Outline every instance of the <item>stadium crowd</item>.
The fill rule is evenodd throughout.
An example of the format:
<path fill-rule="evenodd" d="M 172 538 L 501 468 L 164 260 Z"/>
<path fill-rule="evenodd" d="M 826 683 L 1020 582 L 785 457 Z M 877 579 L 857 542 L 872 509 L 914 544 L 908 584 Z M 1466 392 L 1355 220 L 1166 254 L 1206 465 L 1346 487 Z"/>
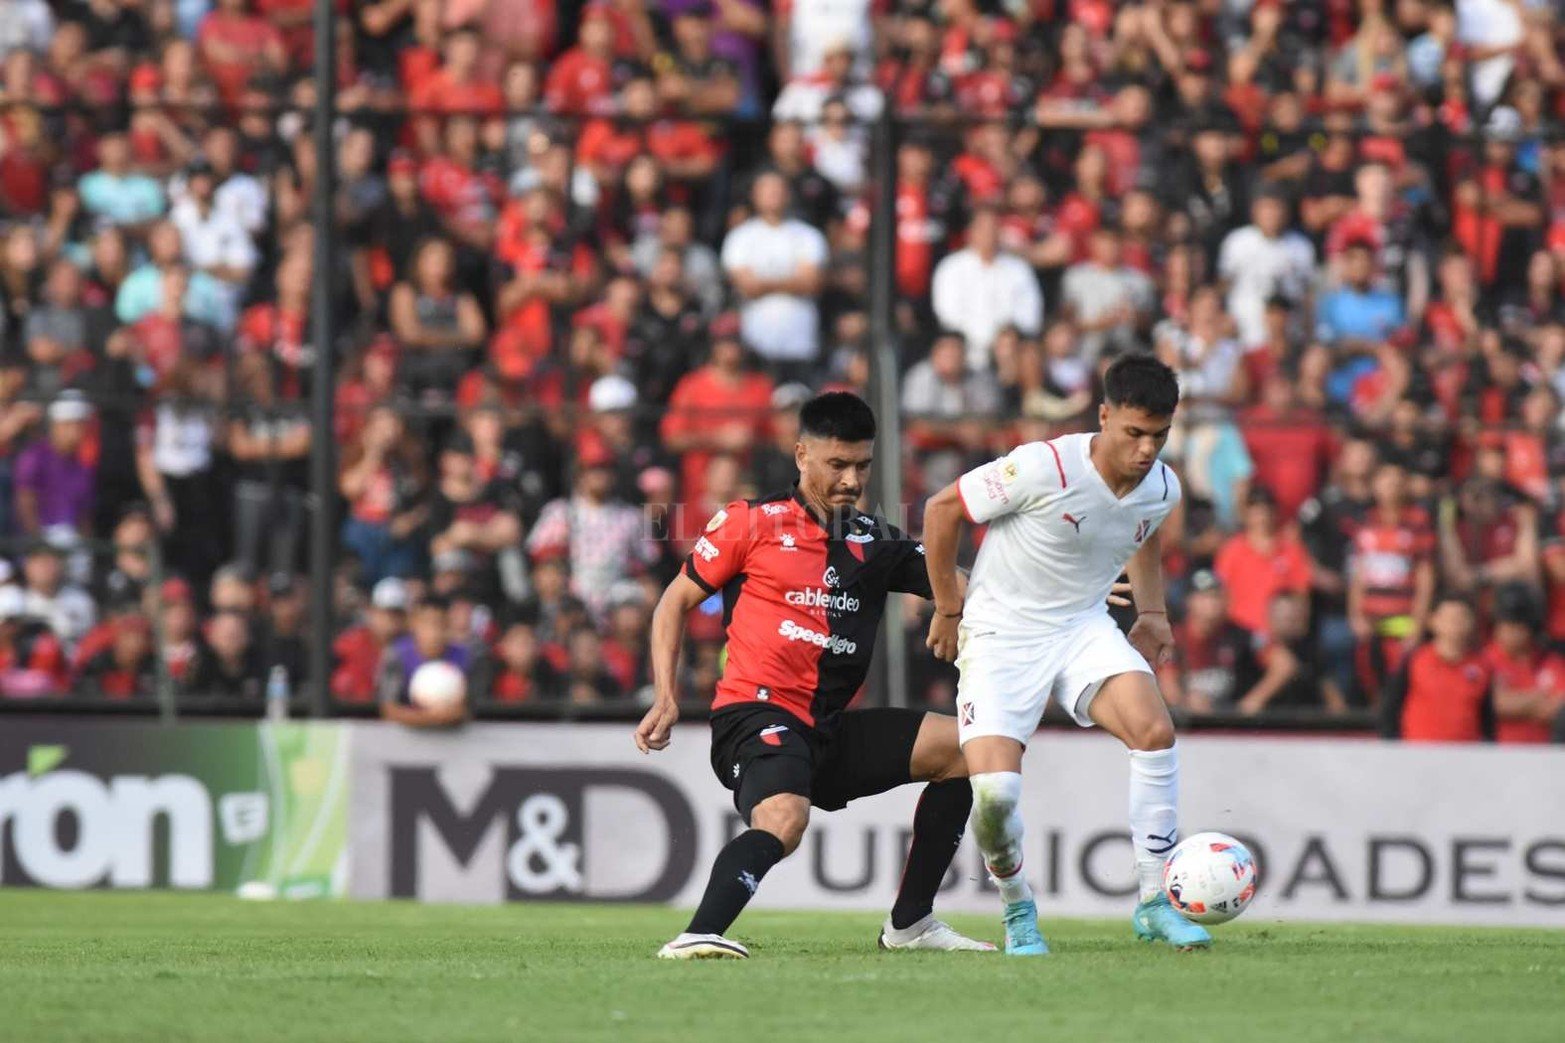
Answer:
<path fill-rule="evenodd" d="M 473 670 L 475 701 L 599 703 L 642 690 L 650 607 L 709 517 L 727 501 L 788 486 L 797 407 L 816 390 L 868 388 L 874 120 L 895 115 L 895 334 L 903 366 L 904 482 L 912 508 L 965 469 L 1024 441 L 1092 426 L 1100 368 L 1119 352 L 1153 351 L 1179 370 L 1185 401 L 1168 451 L 1188 496 L 1164 535 L 1181 658 L 1161 670 L 1169 700 L 1189 713 L 1382 708 L 1388 732 L 1419 738 L 1546 740 L 1565 702 L 1565 484 L 1565 139 L 1554 134 L 1565 100 L 1559 5 L 1535 0 L 939 0 L 592 0 L 377 0 L 338 4 L 334 292 L 336 430 L 313 431 L 306 413 L 318 345 L 311 344 L 314 36 L 307 0 L 0 0 L 0 574 L 0 693 L 147 696 L 164 668 L 187 698 L 259 697 L 268 680 L 307 684 L 305 563 L 311 439 L 337 441 L 342 524 L 334 699 L 403 702 L 409 669 L 439 655 Z M 721 607 L 714 598 L 692 623 L 686 691 L 700 700 L 721 670 Z M 948 707 L 955 675 L 914 651 L 915 698 Z M 925 606 L 909 603 L 909 648 L 920 649 Z"/>

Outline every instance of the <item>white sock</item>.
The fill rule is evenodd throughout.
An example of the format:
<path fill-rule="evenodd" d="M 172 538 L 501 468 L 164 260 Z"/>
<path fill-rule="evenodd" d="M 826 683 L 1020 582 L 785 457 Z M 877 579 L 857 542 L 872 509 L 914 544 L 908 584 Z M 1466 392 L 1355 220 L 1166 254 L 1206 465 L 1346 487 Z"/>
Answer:
<path fill-rule="evenodd" d="M 974 774 L 970 779 L 974 800 L 970 821 L 973 835 L 1002 898 L 1007 904 L 1032 899 L 1032 892 L 1022 872 L 1023 824 L 1019 809 L 1022 779 L 1017 771 Z"/>
<path fill-rule="evenodd" d="M 1129 820 L 1142 901 L 1154 896 L 1161 890 L 1162 865 L 1177 841 L 1178 761 L 1177 746 L 1153 751 L 1130 750 Z"/>

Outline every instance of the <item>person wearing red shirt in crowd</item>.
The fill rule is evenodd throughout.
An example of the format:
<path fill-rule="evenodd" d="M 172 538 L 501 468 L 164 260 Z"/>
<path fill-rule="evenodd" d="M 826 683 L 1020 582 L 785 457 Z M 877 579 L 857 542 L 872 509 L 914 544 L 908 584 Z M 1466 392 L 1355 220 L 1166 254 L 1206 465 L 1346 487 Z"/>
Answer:
<path fill-rule="evenodd" d="M 1018 163 L 1011 151 L 1010 135 L 1005 124 L 992 122 L 979 124 L 966 132 L 966 149 L 951 162 L 951 171 L 961 180 L 972 203 L 999 203 L 1003 198 L 1005 187 L 1018 172 Z"/>
<path fill-rule="evenodd" d="M 916 13 L 908 13 L 902 24 L 899 38 L 904 55 L 884 60 L 877 71 L 876 81 L 898 113 L 916 113 L 933 120 L 954 112 L 955 83 L 953 77 L 939 66 L 940 43 L 935 25 L 929 18 Z"/>
<path fill-rule="evenodd" d="M 1422 637 L 1435 591 L 1435 535 L 1426 511 L 1408 502 L 1406 472 L 1398 463 L 1387 461 L 1378 465 L 1370 482 L 1373 505 L 1353 532 L 1348 585 L 1348 620 L 1358 643 L 1359 675 L 1373 703 L 1387 676 L 1395 670 L 1404 653 Z"/>
<path fill-rule="evenodd" d="M 588 4 L 582 14 L 578 46 L 565 51 L 551 66 L 544 88 L 545 105 L 552 111 L 563 115 L 578 116 L 606 113 L 612 105 L 614 90 L 615 27 L 610 6 L 601 2 Z"/>
<path fill-rule="evenodd" d="M 224 100 L 230 104 L 236 103 L 246 84 L 258 74 L 285 72 L 288 60 L 282 35 L 263 18 L 247 11 L 247 0 L 217 0 L 216 7 L 202 21 L 196 38 L 204 65 Z"/>
<path fill-rule="evenodd" d="M 330 689 L 333 698 L 344 703 L 369 704 L 375 700 L 378 671 L 386 648 L 405 631 L 409 594 L 404 580 L 387 576 L 372 587 L 370 603 L 363 622 L 349 628 L 338 636 L 332 646 L 336 663 L 331 676 Z"/>
<path fill-rule="evenodd" d="M 1254 684 L 1238 701 L 1235 708 L 1242 715 L 1253 716 L 1275 707 L 1341 713 L 1347 709 L 1346 698 L 1324 664 L 1320 643 L 1311 637 L 1309 601 L 1301 594 L 1285 591 L 1278 594 L 1269 605 L 1268 633 L 1254 650 L 1258 676 Z"/>
<path fill-rule="evenodd" d="M 726 312 L 711 323 L 712 346 L 708 363 L 681 378 L 673 392 L 661 424 L 660 436 L 667 451 L 682 456 L 681 499 L 686 503 L 703 502 L 706 476 L 712 456 L 718 453 L 745 453 L 766 439 L 773 386 L 770 377 L 745 369 L 745 352 L 739 340 L 737 316 Z"/>
<path fill-rule="evenodd" d="M 581 297 L 595 270 L 595 256 L 588 246 L 566 236 L 554 194 L 541 185 L 507 206 L 500 219 L 495 241 L 496 311 L 501 324 L 490 344 L 490 355 L 501 378 L 514 381 L 526 377 L 553 346 L 552 307 L 567 305 Z"/>
<path fill-rule="evenodd" d="M 8 584 L 0 587 L 0 695 L 25 697 L 65 694 L 69 689 L 69 665 L 64 645 L 44 621 L 29 616 L 26 595 L 20 587 Z"/>
<path fill-rule="evenodd" d="M 1565 709 L 1565 657 L 1540 646 L 1541 625 L 1532 591 L 1523 585 L 1508 586 L 1497 593 L 1493 637 L 1482 653 L 1495 679 L 1496 740 L 1503 743 L 1545 743 L 1551 741 L 1553 728 Z"/>
<path fill-rule="evenodd" d="M 310 69 L 314 59 L 314 31 L 313 22 L 316 0 L 254 0 L 257 14 L 264 16 L 279 33 L 292 67 L 296 69 Z M 333 7 L 338 16 L 346 15 L 349 5 L 347 0 L 333 0 Z M 343 35 L 339 29 L 339 41 Z"/>
<path fill-rule="evenodd" d="M 1493 673 L 1482 655 L 1471 648 L 1476 628 L 1473 608 L 1458 595 L 1442 596 L 1430 618 L 1431 639 L 1411 652 L 1387 689 L 1381 708 L 1381 736 L 1419 742 L 1467 742 L 1492 741 L 1496 730 Z"/>
<path fill-rule="evenodd" d="M 629 581 L 616 584 L 610 594 L 605 640 L 602 646 L 602 658 L 622 694 L 632 696 L 650 682 L 650 665 L 648 651 L 648 631 L 650 616 L 646 594 L 639 583 Z"/>
<path fill-rule="evenodd" d="M 1254 482 L 1272 494 L 1281 517 L 1295 518 L 1301 507 L 1320 489 L 1335 448 L 1335 441 L 1320 412 L 1298 403 L 1295 381 L 1289 376 L 1278 371 L 1261 386 L 1261 404 L 1241 412 L 1239 426 L 1255 468 Z"/>
<path fill-rule="evenodd" d="M 1073 260 L 1075 245 L 1071 237 L 1060 230 L 1054 214 L 1048 208 L 1048 194 L 1044 181 L 1033 174 L 1023 173 L 1011 181 L 1007 189 L 1000 241 L 1002 249 L 1023 257 L 1037 270 L 1062 268 Z M 903 246 L 898 255 L 898 264 L 902 263 Z"/>
<path fill-rule="evenodd" d="M 562 678 L 558 670 L 543 653 L 535 624 L 518 620 L 507 627 L 479 669 L 475 689 L 480 699 L 492 704 L 508 705 L 555 700 L 562 697 Z"/>
<path fill-rule="evenodd" d="M 1243 530 L 1228 538 L 1218 550 L 1213 568 L 1229 594 L 1229 619 L 1252 634 L 1266 634 L 1269 605 L 1280 592 L 1308 593 L 1311 583 L 1311 565 L 1303 546 L 1293 533 L 1280 527 L 1276 500 L 1266 488 L 1258 487 L 1250 491 L 1243 516 Z"/>
<path fill-rule="evenodd" d="M 79 672 L 78 685 L 85 695 L 117 701 L 154 696 L 156 688 L 155 654 L 150 621 L 138 611 L 131 611 L 116 618 L 111 625 L 112 631 L 109 644 L 84 662 Z"/>
<path fill-rule="evenodd" d="M 606 119 L 595 120 L 585 127 L 578 142 L 577 155 L 579 161 L 589 166 L 601 184 L 612 185 L 618 182 L 618 175 L 634 157 L 646 153 L 657 159 L 663 175 L 674 182 L 690 182 L 703 180 L 713 174 L 722 151 L 698 123 L 657 118 L 657 97 L 653 79 L 638 75 L 627 82 L 621 94 L 624 123 Z"/>
<path fill-rule="evenodd" d="M 1247 346 L 1241 363 L 1246 387 L 1251 403 L 1260 403 L 1267 380 L 1292 366 L 1299 353 L 1300 345 L 1292 330 L 1293 301 L 1280 294 L 1269 297 L 1264 304 L 1263 318 L 1264 338 L 1260 343 Z"/>
<path fill-rule="evenodd" d="M 497 175 L 480 169 L 480 145 L 478 120 L 467 116 L 452 116 L 447 119 L 443 138 L 445 151 L 430 158 L 420 170 L 419 184 L 422 195 L 440 217 L 451 234 L 474 249 L 487 252 L 494 241 L 494 229 L 498 206 L 504 190 Z"/>
<path fill-rule="evenodd" d="M 241 353 L 253 353 L 265 356 L 278 368 L 280 397 L 297 400 L 303 393 L 307 373 L 314 360 L 308 341 L 308 319 L 313 264 L 308 254 L 292 253 L 283 258 L 276 271 L 276 295 L 274 301 L 252 305 L 242 314 L 236 330 L 237 345 Z"/>
<path fill-rule="evenodd" d="M 1256 674 L 1252 636 L 1228 620 L 1226 595 L 1217 577 L 1211 570 L 1201 569 L 1192 574 L 1183 618 L 1175 628 L 1175 654 L 1171 661 L 1159 666 L 1157 674 L 1160 688 L 1168 704 L 1191 713 L 1207 713 L 1231 708 L 1251 685 Z"/>
<path fill-rule="evenodd" d="M 1476 261 L 1482 286 L 1523 284 L 1524 262 L 1530 253 L 1531 239 L 1546 220 L 1538 180 L 1516 164 L 1516 144 L 1522 130 L 1518 114 L 1506 105 L 1492 111 L 1484 128 L 1482 163 L 1453 190 L 1452 236 Z M 1502 272 L 1502 264 L 1513 270 Z"/>
<path fill-rule="evenodd" d="M 500 116 L 504 108 L 504 97 L 498 84 L 480 75 L 481 40 L 476 29 L 470 26 L 461 26 L 446 34 L 444 60 L 439 68 L 420 81 L 410 94 L 410 107 L 418 112 L 441 116 L 459 114 L 480 117 Z"/>
<path fill-rule="evenodd" d="M 162 612 L 162 629 L 158 644 L 169 677 L 177 685 L 183 685 L 191 674 L 200 649 L 198 636 L 199 623 L 191 585 L 182 578 L 175 577 L 164 581 L 161 590 Z M 149 613 L 157 610 L 147 597 Z"/>

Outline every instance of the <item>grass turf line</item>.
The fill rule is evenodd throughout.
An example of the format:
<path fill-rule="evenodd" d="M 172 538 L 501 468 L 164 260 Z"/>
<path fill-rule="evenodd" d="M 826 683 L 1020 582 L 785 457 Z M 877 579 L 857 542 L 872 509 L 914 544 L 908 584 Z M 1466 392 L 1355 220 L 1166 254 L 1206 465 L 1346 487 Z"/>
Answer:
<path fill-rule="evenodd" d="M 1556 1042 L 1565 1037 L 1565 933 L 1548 931 L 1237 923 L 1219 929 L 1215 951 L 1185 955 L 1135 942 L 1126 921 L 1044 921 L 1054 956 L 1027 961 L 986 954 L 882 953 L 873 949 L 879 916 L 750 911 L 732 933 L 752 947 L 753 960 L 686 963 L 651 959 L 654 949 L 683 926 L 685 913 L 661 907 L 545 904 L 492 907 L 423 906 L 409 903 L 246 903 L 220 895 L 0 892 L 0 1041 L 314 1041 L 480 1040 L 753 1043 L 772 1040 L 933 1041 L 1056 1039 L 1077 1041 L 1300 1040 Z M 955 917 L 954 924 L 980 937 L 998 938 L 998 918 Z"/>

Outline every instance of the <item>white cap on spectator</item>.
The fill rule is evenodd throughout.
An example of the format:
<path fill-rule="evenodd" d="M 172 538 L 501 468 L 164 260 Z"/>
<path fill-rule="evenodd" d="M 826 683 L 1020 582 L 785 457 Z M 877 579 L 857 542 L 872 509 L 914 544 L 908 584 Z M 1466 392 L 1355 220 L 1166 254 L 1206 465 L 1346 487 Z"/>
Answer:
<path fill-rule="evenodd" d="M 376 583 L 371 594 L 371 603 L 374 608 L 389 611 L 405 611 L 409 603 L 409 592 L 404 581 L 395 577 L 386 577 Z"/>
<path fill-rule="evenodd" d="M 82 541 L 80 534 L 74 527 L 68 524 L 58 523 L 45 528 L 41 534 L 43 542 L 56 551 L 62 554 L 68 554 L 80 548 Z"/>
<path fill-rule="evenodd" d="M 612 412 L 630 409 L 636 404 L 637 392 L 634 384 L 622 376 L 611 374 L 599 378 L 591 386 L 588 397 L 589 408 L 594 412 Z"/>
<path fill-rule="evenodd" d="M 608 593 L 607 603 L 612 607 L 630 604 L 645 605 L 647 599 L 645 590 L 640 584 L 632 580 L 621 580 L 611 586 Z"/>
<path fill-rule="evenodd" d="M 47 413 L 49 420 L 59 422 L 79 422 L 87 420 L 92 414 L 93 410 L 91 405 L 79 391 L 64 391 L 49 405 Z"/>
<path fill-rule="evenodd" d="M 15 576 L 15 568 L 9 559 L 0 558 L 0 584 L 5 584 L 10 583 Z"/>
<path fill-rule="evenodd" d="M 26 596 L 22 589 L 14 585 L 0 586 L 0 621 L 10 620 L 24 615 L 26 610 Z"/>

